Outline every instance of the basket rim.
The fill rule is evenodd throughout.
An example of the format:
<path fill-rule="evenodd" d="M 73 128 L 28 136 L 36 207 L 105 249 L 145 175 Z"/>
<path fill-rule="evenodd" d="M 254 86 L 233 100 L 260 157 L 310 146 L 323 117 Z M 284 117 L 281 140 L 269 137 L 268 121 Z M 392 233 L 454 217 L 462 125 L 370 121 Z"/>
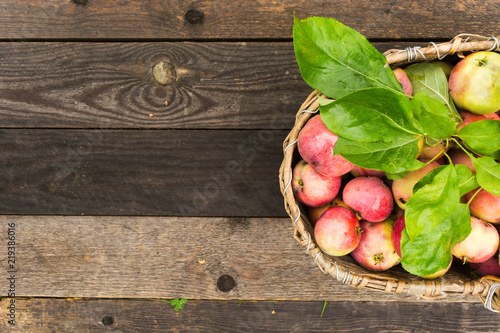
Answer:
<path fill-rule="evenodd" d="M 293 236 L 302 246 L 306 247 L 306 251 L 314 260 L 323 273 L 331 275 L 340 282 L 352 286 L 393 293 L 410 293 L 422 298 L 433 299 L 440 299 L 453 295 L 476 295 L 483 304 L 492 311 L 500 311 L 500 296 L 495 292 L 489 293 L 490 289 L 497 289 L 500 285 L 500 278 L 489 276 L 475 279 L 451 281 L 444 277 L 433 280 L 428 280 L 415 276 L 408 278 L 394 277 L 387 274 L 361 273 L 352 272 L 335 259 L 322 251 L 314 240 L 312 227 L 303 211 L 301 205 L 296 202 L 291 186 L 292 174 L 292 162 L 300 131 L 310 118 L 318 112 L 320 92 L 313 90 L 301 105 L 295 117 L 295 123 L 283 143 L 283 160 L 279 170 L 279 177 L 280 189 L 283 196 L 285 209 L 292 220 L 294 231 Z M 488 37 L 469 34 L 459 34 L 448 42 L 437 44 L 430 42 L 426 48 L 417 47 L 403 49 L 388 49 L 384 54 L 388 60 L 386 66 L 398 67 L 417 62 L 439 60 L 446 56 L 456 54 L 462 58 L 465 53 L 480 51 L 500 51 L 499 37 L 492 36 Z"/>

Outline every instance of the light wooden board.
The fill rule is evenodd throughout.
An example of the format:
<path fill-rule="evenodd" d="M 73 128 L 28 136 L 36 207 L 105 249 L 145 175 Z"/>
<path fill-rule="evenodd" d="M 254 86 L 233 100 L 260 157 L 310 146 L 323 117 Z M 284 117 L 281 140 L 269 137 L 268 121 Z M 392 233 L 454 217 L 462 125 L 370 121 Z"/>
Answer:
<path fill-rule="evenodd" d="M 294 12 L 300 19 L 312 16 L 323 16 L 335 18 L 371 38 L 422 38 L 426 40 L 434 38 L 450 38 L 460 33 L 493 34 L 500 24 L 500 3 L 495 0 L 474 1 L 462 0 L 426 1 L 413 0 L 397 2 L 391 0 L 369 1 L 356 0 L 328 1 L 271 1 L 261 0 L 240 2 L 225 0 L 216 1 L 202 0 L 193 2 L 178 0 L 171 1 L 111 0 L 105 1 L 83 0 L 61 1 L 57 0 L 41 1 L 34 0 L 24 1 L 0 0 L 1 38 L 20 39 L 157 39 L 242 39 L 255 38 L 262 39 L 291 38 Z M 190 24 L 184 17 L 189 10 L 196 10 L 204 16 L 197 24 Z"/>
<path fill-rule="evenodd" d="M 5 298 L 0 302 L 0 323 L 5 323 L 0 332 L 31 332 L 35 333 L 58 332 L 171 332 L 322 332 L 330 331 L 341 332 L 495 332 L 500 330 L 500 324 L 497 314 L 487 311 L 479 304 L 461 303 L 429 303 L 416 307 L 411 303 L 379 302 L 328 302 L 322 315 L 324 302 L 318 301 L 262 301 L 258 302 L 246 301 L 209 301 L 189 300 L 180 311 L 176 312 L 170 304 L 159 300 L 57 299 L 36 298 L 16 300 L 16 327 L 10 326 L 6 323 L 6 310 L 9 300 Z"/>
<path fill-rule="evenodd" d="M 9 224 L 14 224 L 16 238 L 15 289 L 16 296 L 75 297 L 161 298 L 272 300 L 405 301 L 425 301 L 414 295 L 404 294 L 397 295 L 346 286 L 321 272 L 305 249 L 294 238 L 290 219 L 234 218 L 105 217 L 1 216 L 0 221 L 0 235 L 7 235 Z M 476 296 L 456 296 L 437 301 L 444 302 L 480 302 Z M 0 290 L 7 291 L 10 283 L 6 278 L 7 268 L 3 266 Z M 7 250 L 0 252 L 0 262 L 7 264 Z M 225 276 L 226 282 L 232 279 L 234 283 L 220 283 L 221 276 Z"/>

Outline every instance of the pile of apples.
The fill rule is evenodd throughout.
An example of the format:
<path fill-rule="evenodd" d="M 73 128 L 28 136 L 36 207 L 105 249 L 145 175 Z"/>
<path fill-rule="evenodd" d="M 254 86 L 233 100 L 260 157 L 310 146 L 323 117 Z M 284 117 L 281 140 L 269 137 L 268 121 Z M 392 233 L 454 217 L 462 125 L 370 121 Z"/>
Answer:
<path fill-rule="evenodd" d="M 307 207 L 309 219 L 313 226 L 316 243 L 327 255 L 342 256 L 350 254 L 359 265 L 371 271 L 384 271 L 400 263 L 401 232 L 405 226 L 404 215 L 405 204 L 412 195 L 414 185 L 430 171 L 449 161 L 443 157 L 443 150 L 447 153 L 453 163 L 467 165 L 475 174 L 475 169 L 469 156 L 461 150 L 438 145 L 428 146 L 421 142 L 418 159 L 425 162 L 435 159 L 421 169 L 410 172 L 403 179 L 389 180 L 383 171 L 365 169 L 354 165 L 341 156 L 332 154 L 338 137 L 325 126 L 320 115 L 315 115 L 305 125 L 298 136 L 298 150 L 302 159 L 293 169 L 292 187 L 296 199 Z M 441 61 L 434 62 L 442 67 L 448 78 L 449 90 L 463 120 L 456 131 L 469 123 L 487 119 L 500 120 L 500 54 L 493 52 L 479 52 L 471 54 L 454 65 Z M 481 275 L 500 275 L 498 253 L 500 238 L 496 227 L 500 225 L 500 197 L 482 190 L 470 201 L 471 232 L 467 238 L 453 247 L 452 255 L 464 263 L 468 263 Z M 394 74 L 408 95 L 412 94 L 411 83 L 403 69 L 394 69 Z M 463 202 L 468 202 L 476 190 L 464 195 Z M 445 273 L 447 269 L 425 278 L 435 278 Z M 485 63 L 478 62 L 479 56 L 489 60 Z"/>

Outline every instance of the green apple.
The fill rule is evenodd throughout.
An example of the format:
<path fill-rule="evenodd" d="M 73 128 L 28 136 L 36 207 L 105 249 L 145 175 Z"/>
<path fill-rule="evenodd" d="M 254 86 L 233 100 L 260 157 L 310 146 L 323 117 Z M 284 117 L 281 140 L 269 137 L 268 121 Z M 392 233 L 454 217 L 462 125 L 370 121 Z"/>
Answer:
<path fill-rule="evenodd" d="M 500 54 L 495 52 L 481 51 L 469 55 L 456 64 L 450 74 L 449 83 L 450 93 L 457 107 L 464 109 L 476 114 L 489 114 L 500 110 Z"/>

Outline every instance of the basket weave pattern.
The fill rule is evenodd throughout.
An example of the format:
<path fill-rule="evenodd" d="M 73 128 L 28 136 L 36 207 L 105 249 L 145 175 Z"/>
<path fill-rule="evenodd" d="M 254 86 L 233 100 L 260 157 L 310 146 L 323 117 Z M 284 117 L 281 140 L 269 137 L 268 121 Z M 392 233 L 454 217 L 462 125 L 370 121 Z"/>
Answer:
<path fill-rule="evenodd" d="M 356 287 L 395 293 L 409 293 L 425 298 L 439 299 L 456 295 L 477 295 L 487 308 L 494 311 L 500 310 L 500 297 L 495 291 L 500 285 L 500 279 L 490 276 L 474 279 L 452 268 L 443 276 L 434 280 L 427 280 L 411 275 L 398 266 L 385 272 L 375 273 L 366 270 L 357 264 L 349 255 L 340 257 L 333 257 L 326 254 L 318 247 L 314 239 L 313 228 L 303 207 L 296 201 L 291 187 L 292 171 L 298 157 L 296 149 L 297 139 L 301 129 L 312 116 L 319 111 L 318 91 L 313 91 L 302 104 L 296 116 L 295 123 L 283 144 L 284 158 L 279 171 L 280 188 L 283 195 L 285 208 L 292 221 L 294 229 L 294 238 L 303 245 L 322 271 L 332 276 L 340 282 Z M 431 43 L 425 48 L 408 48 L 404 50 L 389 50 L 383 54 L 387 57 L 387 65 L 393 68 L 402 66 L 415 62 L 428 61 L 441 59 L 448 55 L 456 54 L 462 58 L 464 53 L 478 51 L 500 51 L 500 46 L 496 37 L 487 37 L 463 34 L 457 36 L 448 42 L 440 44 Z"/>

